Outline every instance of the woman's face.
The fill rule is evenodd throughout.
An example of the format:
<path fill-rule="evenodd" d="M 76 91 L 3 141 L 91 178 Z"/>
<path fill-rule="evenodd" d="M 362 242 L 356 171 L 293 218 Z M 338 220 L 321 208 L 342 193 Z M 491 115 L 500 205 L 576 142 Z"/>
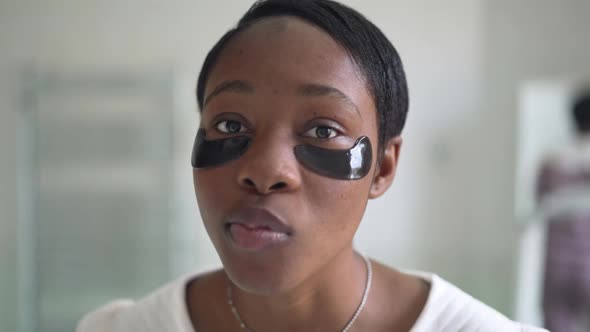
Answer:
<path fill-rule="evenodd" d="M 304 167 L 294 156 L 294 146 L 305 144 L 328 149 L 349 150 L 360 136 L 367 136 L 372 143 L 373 156 L 377 155 L 378 130 L 375 106 L 357 68 L 345 50 L 323 31 L 299 19 L 287 17 L 276 17 L 262 20 L 241 33 L 228 43 L 212 69 L 205 90 L 205 104 L 202 111 L 201 128 L 205 129 L 207 141 L 243 135 L 250 137 L 250 146 L 239 158 L 214 167 L 194 169 L 194 184 L 201 215 L 208 233 L 230 278 L 243 289 L 259 293 L 282 292 L 293 288 L 317 271 L 344 250 L 350 250 L 353 238 L 364 212 L 372 183 L 375 165 L 374 156 L 369 174 L 360 180 L 340 180 L 320 175 Z"/>

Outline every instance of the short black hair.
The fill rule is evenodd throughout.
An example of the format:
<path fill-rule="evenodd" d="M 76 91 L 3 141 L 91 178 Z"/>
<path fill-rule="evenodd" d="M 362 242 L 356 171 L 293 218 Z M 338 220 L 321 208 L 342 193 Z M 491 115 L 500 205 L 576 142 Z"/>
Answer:
<path fill-rule="evenodd" d="M 577 96 L 574 102 L 573 107 L 573 114 L 575 122 L 578 132 L 583 133 L 590 133 L 590 90 L 584 93 Z"/>
<path fill-rule="evenodd" d="M 397 51 L 381 30 L 359 13 L 351 8 L 332 0 L 261 0 L 254 3 L 239 21 L 236 27 L 227 32 L 208 53 L 199 76 L 197 86 L 197 94 L 198 106 L 202 111 L 204 100 L 204 92 L 210 71 L 227 43 L 240 32 L 259 20 L 274 16 L 292 16 L 300 18 L 320 28 L 326 32 L 337 42 L 345 48 L 363 75 L 376 106 L 379 132 L 379 153 L 383 152 L 383 146 L 388 140 L 401 134 L 406 120 L 409 101 L 407 83 L 402 62 Z"/>

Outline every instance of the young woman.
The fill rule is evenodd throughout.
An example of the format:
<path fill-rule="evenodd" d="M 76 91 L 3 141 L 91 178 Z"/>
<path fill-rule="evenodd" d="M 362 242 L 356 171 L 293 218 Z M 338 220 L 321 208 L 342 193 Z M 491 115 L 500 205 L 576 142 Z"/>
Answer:
<path fill-rule="evenodd" d="M 222 37 L 207 56 L 198 81 L 197 96 L 201 112 L 201 121 L 192 156 L 195 191 L 204 224 L 223 264 L 223 269 L 191 276 L 174 282 L 141 300 L 114 302 L 90 314 L 81 321 L 78 331 L 181 331 L 185 332 L 230 331 L 450 331 L 540 331 L 513 322 L 435 275 L 427 273 L 408 274 L 372 261 L 355 251 L 352 242 L 369 200 L 381 196 L 393 182 L 402 141 L 401 134 L 408 107 L 408 95 L 402 63 L 395 49 L 379 29 L 354 10 L 329 0 L 270 0 L 256 2 L 235 28 Z"/>

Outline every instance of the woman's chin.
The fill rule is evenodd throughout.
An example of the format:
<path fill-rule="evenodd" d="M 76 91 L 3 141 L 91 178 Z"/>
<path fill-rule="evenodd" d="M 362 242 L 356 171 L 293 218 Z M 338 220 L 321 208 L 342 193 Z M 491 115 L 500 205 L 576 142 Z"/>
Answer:
<path fill-rule="evenodd" d="M 218 241 L 214 242 L 216 248 L 226 273 L 228 277 L 236 286 L 245 291 L 262 295 L 278 294 L 286 292 L 296 286 L 300 278 L 301 272 L 306 269 L 301 263 L 306 261 L 304 257 L 300 257 L 295 249 L 294 244 L 291 239 L 259 249 L 237 245 L 231 238 L 225 237 L 221 237 L 222 241 Z"/>
<path fill-rule="evenodd" d="M 244 261 L 238 262 L 224 262 L 224 270 L 231 282 L 242 290 L 251 293 L 262 295 L 268 295 L 285 293 L 294 288 L 297 284 L 294 271 L 290 272 L 288 268 L 284 264 L 272 264 L 264 265 L 252 263 Z"/>

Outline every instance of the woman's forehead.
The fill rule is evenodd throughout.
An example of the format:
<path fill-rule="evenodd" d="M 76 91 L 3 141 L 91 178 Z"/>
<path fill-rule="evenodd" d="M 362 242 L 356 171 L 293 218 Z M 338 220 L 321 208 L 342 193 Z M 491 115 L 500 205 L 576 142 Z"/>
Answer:
<path fill-rule="evenodd" d="M 262 19 L 238 34 L 228 42 L 212 69 L 205 91 L 205 96 L 211 94 L 216 87 L 228 81 L 241 80 L 249 82 L 257 88 L 272 87 L 273 90 L 287 89 L 294 93 L 301 85 L 310 84 L 329 86 L 341 91 L 354 101 L 362 104 L 367 97 L 373 103 L 358 68 L 346 50 L 329 35 L 318 27 L 301 19 L 288 16 L 281 16 Z"/>
<path fill-rule="evenodd" d="M 266 67 L 279 66 L 283 68 L 290 68 L 295 67 L 303 73 L 320 71 L 324 75 L 331 71 L 340 74 L 349 69 L 356 69 L 356 66 L 344 48 L 339 45 L 330 35 L 314 25 L 298 18 L 287 16 L 266 18 L 254 23 L 228 41 L 217 62 L 216 67 L 231 65 L 233 71 L 239 67 L 246 69 L 257 68 L 256 64 Z"/>
<path fill-rule="evenodd" d="M 237 34 L 233 41 L 234 43 L 244 39 L 255 37 L 259 37 L 268 42 L 278 39 L 286 39 L 295 40 L 299 37 L 309 43 L 319 42 L 331 46 L 338 46 L 337 42 L 326 32 L 317 26 L 301 18 L 293 16 L 284 15 L 280 16 L 272 16 L 260 19 L 252 23 Z"/>

